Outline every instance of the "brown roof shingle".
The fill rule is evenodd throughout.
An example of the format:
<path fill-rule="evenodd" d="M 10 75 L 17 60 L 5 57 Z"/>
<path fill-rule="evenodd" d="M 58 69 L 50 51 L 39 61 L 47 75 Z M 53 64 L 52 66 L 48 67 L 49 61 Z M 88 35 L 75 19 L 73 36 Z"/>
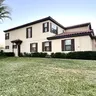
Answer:
<path fill-rule="evenodd" d="M 51 37 L 46 38 L 49 40 L 64 38 L 74 37 L 81 36 L 90 35 L 91 37 L 92 33 L 94 36 L 93 30 L 86 30 L 88 31 L 83 31 L 71 32 L 65 32 Z"/>

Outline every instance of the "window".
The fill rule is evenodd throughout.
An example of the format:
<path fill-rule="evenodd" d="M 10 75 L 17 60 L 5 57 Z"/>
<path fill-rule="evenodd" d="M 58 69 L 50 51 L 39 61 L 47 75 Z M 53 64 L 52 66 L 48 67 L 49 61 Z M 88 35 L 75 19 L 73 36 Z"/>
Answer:
<path fill-rule="evenodd" d="M 13 45 L 13 49 L 16 49 L 17 47 L 17 45 Z"/>
<path fill-rule="evenodd" d="M 53 33 L 58 34 L 58 29 L 57 25 L 56 25 L 52 23 L 50 23 L 50 31 Z"/>
<path fill-rule="evenodd" d="M 6 33 L 5 36 L 5 40 L 9 39 L 9 33 Z"/>
<path fill-rule="evenodd" d="M 43 42 L 42 45 L 42 51 L 51 51 L 51 41 L 46 41 L 48 42 Z"/>
<path fill-rule="evenodd" d="M 45 22 L 47 23 L 43 23 L 43 32 L 48 32 L 49 30 L 49 22 Z"/>
<path fill-rule="evenodd" d="M 69 39 L 67 40 L 62 40 L 62 51 L 74 51 L 75 50 L 74 47 L 75 49 L 74 44 L 74 39 Z"/>
<path fill-rule="evenodd" d="M 32 38 L 32 27 L 30 27 L 26 29 L 26 38 Z"/>
<path fill-rule="evenodd" d="M 37 49 L 38 46 L 37 45 L 39 44 L 35 43 L 31 43 L 30 46 L 30 52 L 37 52 L 38 48 Z"/>
<path fill-rule="evenodd" d="M 9 46 L 5 46 L 5 49 L 9 49 Z"/>

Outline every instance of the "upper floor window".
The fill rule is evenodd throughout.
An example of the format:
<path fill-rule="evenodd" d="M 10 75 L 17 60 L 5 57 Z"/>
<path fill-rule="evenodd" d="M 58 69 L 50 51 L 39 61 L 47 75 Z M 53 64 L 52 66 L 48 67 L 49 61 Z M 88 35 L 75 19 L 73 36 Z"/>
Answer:
<path fill-rule="evenodd" d="M 48 42 L 43 42 L 42 45 L 42 51 L 51 51 L 52 50 L 51 45 L 51 41 L 46 41 Z"/>
<path fill-rule="evenodd" d="M 50 31 L 53 33 L 58 34 L 58 29 L 57 25 L 56 25 L 52 23 L 50 23 Z"/>
<path fill-rule="evenodd" d="M 49 22 L 45 22 L 47 23 L 43 23 L 43 32 L 48 32 L 49 30 Z"/>
<path fill-rule="evenodd" d="M 9 39 L 9 33 L 6 33 L 5 36 L 5 40 Z"/>
<path fill-rule="evenodd" d="M 9 46 L 5 46 L 5 49 L 9 49 Z"/>
<path fill-rule="evenodd" d="M 38 45 L 37 43 L 31 43 L 30 46 L 30 52 L 38 52 L 38 47 L 37 49 Z"/>
<path fill-rule="evenodd" d="M 26 28 L 26 38 L 32 38 L 32 27 L 28 27 L 30 28 Z"/>
<path fill-rule="evenodd" d="M 74 43 L 74 39 L 69 39 L 67 40 L 62 40 L 62 51 L 74 51 L 75 50 L 74 47 L 75 49 Z"/>

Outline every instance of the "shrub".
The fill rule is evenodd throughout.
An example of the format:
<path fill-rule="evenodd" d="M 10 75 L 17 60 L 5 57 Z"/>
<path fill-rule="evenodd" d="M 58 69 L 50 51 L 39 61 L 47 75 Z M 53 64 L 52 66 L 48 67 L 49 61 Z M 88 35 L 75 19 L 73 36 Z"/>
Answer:
<path fill-rule="evenodd" d="M 5 56 L 10 57 L 11 57 L 15 56 L 14 52 L 5 52 L 1 51 L 0 54 L 1 57 Z"/>
<path fill-rule="evenodd" d="M 27 53 L 25 51 L 22 55 L 24 56 L 22 57 L 31 57 L 31 53 Z"/>
<path fill-rule="evenodd" d="M 92 60 L 96 60 L 96 51 L 81 51 L 79 52 L 71 52 L 66 54 L 66 58 L 71 59 L 81 59 Z"/>
<path fill-rule="evenodd" d="M 57 52 L 55 53 L 51 53 L 51 57 L 54 58 L 65 58 L 66 56 L 66 54 L 65 53 Z"/>
<path fill-rule="evenodd" d="M 26 52 L 22 53 L 21 52 L 20 57 L 46 57 L 47 55 L 47 53 L 41 53 L 43 52 L 38 53 L 40 52 L 32 53 L 24 53 Z"/>
<path fill-rule="evenodd" d="M 41 51 L 40 56 L 41 57 L 46 57 L 47 55 L 47 53 L 42 53 Z"/>
<path fill-rule="evenodd" d="M 35 53 L 31 53 L 32 55 L 32 57 L 46 57 L 47 55 L 47 53 L 45 53 L 39 52 L 41 53 L 37 52 Z"/>
<path fill-rule="evenodd" d="M 15 56 L 14 52 L 4 52 L 5 56 L 11 57 Z"/>

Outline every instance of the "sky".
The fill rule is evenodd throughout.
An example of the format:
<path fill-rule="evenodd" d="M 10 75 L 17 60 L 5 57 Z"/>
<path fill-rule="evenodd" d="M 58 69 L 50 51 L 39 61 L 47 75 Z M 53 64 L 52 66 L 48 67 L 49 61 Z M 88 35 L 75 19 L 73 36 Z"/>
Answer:
<path fill-rule="evenodd" d="M 61 24 L 66 27 L 67 26 L 75 25 L 85 23 L 90 22 L 95 33 L 96 35 L 96 0 L 5 0 L 4 3 L 5 4 L 10 7 L 10 11 L 12 20 L 8 19 L 6 19 L 2 22 L 0 22 L 0 45 L 4 45 L 5 42 L 4 37 L 4 30 L 8 29 L 24 24 L 40 19 L 44 18 L 45 17 L 51 16 L 53 18 Z"/>

